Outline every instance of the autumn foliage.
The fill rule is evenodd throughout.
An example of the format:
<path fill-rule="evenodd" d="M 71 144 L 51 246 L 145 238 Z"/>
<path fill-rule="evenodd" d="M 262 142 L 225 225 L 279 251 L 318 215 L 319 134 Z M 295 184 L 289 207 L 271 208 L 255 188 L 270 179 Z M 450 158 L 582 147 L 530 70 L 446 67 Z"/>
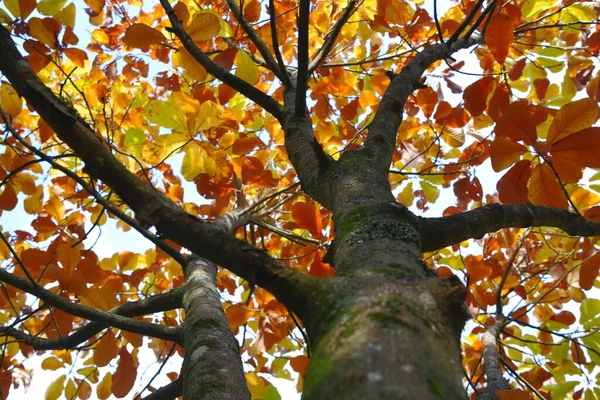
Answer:
<path fill-rule="evenodd" d="M 491 204 L 547 206 L 581 216 L 581 223 L 600 223 L 600 36 L 598 3 L 591 1 L 517 0 L 505 1 L 278 0 L 178 1 L 169 7 L 149 1 L 126 0 L 3 0 L 0 4 L 0 21 L 35 74 L 73 115 L 67 126 L 88 125 L 103 149 L 136 178 L 189 214 L 189 223 L 213 223 L 230 211 L 243 208 L 247 216 L 230 234 L 298 274 L 328 281 L 337 275 L 330 258 L 336 235 L 333 210 L 316 200 L 292 164 L 285 131 L 290 89 L 302 80 L 299 3 L 309 3 L 306 106 L 300 112 L 314 131 L 314 141 L 298 155 L 315 150 L 321 166 L 363 146 L 391 81 L 425 49 L 469 36 L 471 41 L 434 60 L 398 109 L 404 110 L 389 170 L 389 184 L 396 201 L 421 217 L 450 217 Z M 188 319 L 180 299 L 136 312 L 122 310 L 158 295 L 170 296 L 187 282 L 177 255 L 191 253 L 139 210 L 98 174 L 85 150 L 69 143 L 41 116 L 42 112 L 7 76 L 2 64 L 14 63 L 0 53 L 0 103 L 3 132 L 0 144 L 0 324 L 0 394 L 11 399 L 47 374 L 46 399 L 133 398 L 178 380 L 185 352 L 177 329 Z M 424 264 L 442 278 L 458 277 L 465 285 L 469 320 L 462 335 L 463 385 L 471 398 L 485 394 L 489 378 L 485 369 L 483 336 L 496 326 L 498 368 L 509 386 L 494 392 L 497 399 L 597 399 L 600 356 L 599 244 L 597 230 L 583 235 L 549 218 L 516 223 L 424 253 Z M 255 266 L 237 255 L 251 250 L 215 249 L 214 254 L 235 266 L 220 265 L 216 280 L 227 322 L 239 344 L 249 392 L 256 399 L 286 398 L 270 377 L 289 380 L 286 390 L 302 392 L 312 348 L 304 325 L 282 299 L 236 271 Z M 111 234 L 130 234 L 131 244 L 112 252 Z M 157 379 L 145 371 L 153 362 L 166 365 Z"/>

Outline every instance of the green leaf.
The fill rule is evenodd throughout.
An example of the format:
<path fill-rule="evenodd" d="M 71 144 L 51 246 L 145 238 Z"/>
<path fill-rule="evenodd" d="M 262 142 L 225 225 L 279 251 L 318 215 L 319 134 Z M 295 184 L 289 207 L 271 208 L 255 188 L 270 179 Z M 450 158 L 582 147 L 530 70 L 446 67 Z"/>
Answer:
<path fill-rule="evenodd" d="M 45 400 L 56 400 L 60 397 L 63 392 L 64 388 L 64 383 L 66 379 L 66 375 L 63 374 L 49 385 L 45 393 Z"/>
<path fill-rule="evenodd" d="M 600 324 L 600 300 L 588 298 L 583 300 L 580 307 L 580 322 L 584 328 L 589 329 Z"/>
<path fill-rule="evenodd" d="M 67 0 L 42 0 L 37 4 L 37 9 L 41 14 L 52 16 L 56 14 L 61 11 L 65 4 Z"/>
<path fill-rule="evenodd" d="M 144 141 L 146 137 L 144 132 L 142 129 L 133 127 L 135 128 L 129 128 L 126 133 L 125 138 L 124 144 L 127 146 L 131 145 L 135 145 L 142 144 Z"/>
<path fill-rule="evenodd" d="M 174 106 L 167 102 L 156 100 L 152 100 L 144 107 L 148 120 L 153 123 L 161 126 L 167 128 L 182 132 L 186 131 L 185 127 L 177 117 L 178 111 Z"/>
<path fill-rule="evenodd" d="M 578 382 L 569 381 L 554 385 L 551 391 L 551 398 L 554 400 L 561 400 L 565 399 L 568 394 L 573 391 L 573 390 L 578 384 Z"/>

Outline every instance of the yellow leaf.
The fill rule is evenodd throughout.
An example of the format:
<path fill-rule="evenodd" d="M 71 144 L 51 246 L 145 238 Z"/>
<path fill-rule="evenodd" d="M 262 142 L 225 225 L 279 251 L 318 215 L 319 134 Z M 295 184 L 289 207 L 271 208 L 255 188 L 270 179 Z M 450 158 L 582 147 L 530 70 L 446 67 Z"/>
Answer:
<path fill-rule="evenodd" d="M 35 193 L 25 198 L 24 203 L 24 207 L 25 211 L 29 214 L 36 214 L 42 211 L 43 207 L 43 201 L 42 203 L 44 191 L 42 186 L 37 186 Z"/>
<path fill-rule="evenodd" d="M 73 28 L 75 24 L 76 14 L 76 9 L 75 4 L 71 3 L 60 11 L 54 16 L 54 19 L 61 24 L 63 24 L 71 28 Z"/>
<path fill-rule="evenodd" d="M 181 119 L 178 115 L 178 111 L 176 107 L 171 104 L 172 103 L 156 100 L 151 100 L 144 108 L 149 121 L 155 124 L 181 132 L 186 132 L 185 121 L 181 121 Z"/>
<path fill-rule="evenodd" d="M 194 14 L 194 15 L 190 24 L 186 30 L 194 42 L 195 41 L 202 41 L 211 39 L 217 36 L 221 29 L 220 18 L 216 15 L 206 11 L 201 11 Z"/>
<path fill-rule="evenodd" d="M 66 2 L 66 0 L 43 0 L 37 4 L 37 9 L 41 14 L 52 16 L 58 13 L 62 9 Z"/>
<path fill-rule="evenodd" d="M 159 31 L 147 25 L 138 23 L 130 26 L 125 33 L 124 37 L 122 39 L 125 44 L 130 47 L 143 49 L 147 48 L 151 45 L 158 44 L 166 40 L 165 36 Z"/>
<path fill-rule="evenodd" d="M 258 67 L 246 52 L 242 51 L 238 51 L 236 56 L 235 63 L 236 67 L 237 67 L 235 75 L 248 83 L 255 86 L 258 81 L 259 76 L 259 72 Z"/>
<path fill-rule="evenodd" d="M 76 397 L 77 393 L 77 386 L 76 388 L 74 381 L 73 383 L 73 379 L 69 379 L 65 387 L 64 393 L 66 398 L 69 399 L 73 399 Z"/>
<path fill-rule="evenodd" d="M 438 198 L 440 194 L 440 192 L 439 188 L 426 181 L 422 181 L 420 184 L 426 197 L 429 202 L 434 203 Z"/>
<path fill-rule="evenodd" d="M 548 130 L 547 141 L 550 144 L 557 142 L 574 133 L 589 127 L 593 125 L 597 121 L 599 110 L 597 102 L 591 98 L 587 98 L 569 103 L 560 108 L 550 126 Z"/>
<path fill-rule="evenodd" d="M 257 399 L 263 397 L 266 387 L 264 380 L 254 372 L 249 372 L 251 373 L 246 373 L 246 379 L 247 385 L 253 399 L 255 398 Z"/>
<path fill-rule="evenodd" d="M 64 216 L 65 212 L 65 208 L 63 203 L 56 195 L 52 194 L 49 200 L 45 206 L 45 210 L 50 216 L 54 217 L 57 222 L 61 222 Z"/>
<path fill-rule="evenodd" d="M 66 380 L 66 375 L 62 375 L 51 383 L 46 390 L 45 395 L 45 400 L 56 400 L 60 397 L 63 392 L 64 384 L 65 378 Z"/>
<path fill-rule="evenodd" d="M 4 5 L 8 10 L 15 18 L 20 17 L 20 9 L 18 0 L 5 0 L 3 1 Z"/>
<path fill-rule="evenodd" d="M 228 176 L 230 169 L 227 159 L 227 155 L 223 150 L 217 149 L 212 149 L 207 145 L 193 141 L 184 148 L 185 154 L 182 163 L 181 173 L 187 181 L 192 181 L 199 173 L 205 173 L 212 177 L 219 176 Z"/>
<path fill-rule="evenodd" d="M 63 367 L 64 363 L 60 360 L 54 357 L 48 357 L 42 361 L 41 367 L 45 370 L 56 370 Z"/>
<path fill-rule="evenodd" d="M 173 54 L 172 58 L 174 66 L 178 67 L 183 69 L 184 74 L 189 75 L 192 79 L 197 81 L 201 81 L 205 80 L 207 76 L 207 72 L 184 48 L 180 48 L 177 53 Z"/>
<path fill-rule="evenodd" d="M 206 101 L 200 107 L 196 119 L 194 128 L 194 132 L 204 130 L 220 125 L 223 120 L 222 117 L 222 110 L 220 106 L 214 102 Z"/>
<path fill-rule="evenodd" d="M 3 83 L 0 88 L 0 105 L 5 113 L 9 114 L 13 119 L 21 112 L 22 108 L 22 100 L 12 86 L 8 84 Z"/>
<path fill-rule="evenodd" d="M 107 399 L 111 396 L 112 392 L 111 390 L 112 382 L 112 375 L 108 372 L 103 378 L 99 385 L 97 387 L 97 394 L 98 398 L 102 400 Z"/>

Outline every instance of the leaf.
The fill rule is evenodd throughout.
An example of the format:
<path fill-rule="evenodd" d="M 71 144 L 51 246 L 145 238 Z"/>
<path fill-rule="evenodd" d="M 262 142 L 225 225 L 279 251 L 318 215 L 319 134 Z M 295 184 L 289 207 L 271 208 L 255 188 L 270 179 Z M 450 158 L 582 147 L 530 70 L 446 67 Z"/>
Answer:
<path fill-rule="evenodd" d="M 64 383 L 66 379 L 66 375 L 63 374 L 51 383 L 46 390 L 45 395 L 45 400 L 56 400 L 60 397 L 63 392 L 64 388 Z"/>
<path fill-rule="evenodd" d="M 102 367 L 107 365 L 116 357 L 119 352 L 119 348 L 118 343 L 113 333 L 109 330 L 100 340 L 94 348 L 93 359 L 97 366 Z"/>
<path fill-rule="evenodd" d="M 564 209 L 568 209 L 568 203 L 562 186 L 557 180 L 551 168 L 547 163 L 542 163 L 533 168 L 529 186 L 529 199 L 534 205 L 549 206 Z"/>
<path fill-rule="evenodd" d="M 96 391 L 98 398 L 104 400 L 109 398 L 112 394 L 111 388 L 112 386 L 112 375 L 109 373 L 107 373 L 100 382 L 97 387 Z"/>
<path fill-rule="evenodd" d="M 112 377 L 112 382 L 111 386 L 112 392 L 117 398 L 123 398 L 130 392 L 134 385 L 137 374 L 137 366 L 135 361 L 131 354 L 123 346 L 119 352 L 119 364 L 116 371 Z"/>
<path fill-rule="evenodd" d="M 41 365 L 42 369 L 47 370 L 56 370 L 61 368 L 64 366 L 64 362 L 61 360 L 55 357 L 48 357 L 43 360 Z"/>
<path fill-rule="evenodd" d="M 513 42 L 514 25 L 512 20 L 507 14 L 495 14 L 491 19 L 485 31 L 484 40 L 496 60 L 500 64 L 504 64 L 510 48 Z"/>
<path fill-rule="evenodd" d="M 532 146 L 537 140 L 536 128 L 531 117 L 531 113 L 527 101 L 519 101 L 511 104 L 506 110 L 496 125 L 495 130 L 496 136 L 502 136 L 507 137 L 516 142 L 521 141 Z"/>
<path fill-rule="evenodd" d="M 309 231 L 314 238 L 322 238 L 322 229 L 321 215 L 316 205 L 312 202 L 297 201 L 292 207 L 292 216 L 297 224 L 301 229 L 305 229 Z"/>
<path fill-rule="evenodd" d="M 516 143 L 508 137 L 497 137 L 492 143 L 490 147 L 490 154 L 493 170 L 499 172 L 511 166 L 520 159 L 521 155 L 527 152 L 527 150 L 523 145 Z"/>
<path fill-rule="evenodd" d="M 145 141 L 146 137 L 146 136 L 143 130 L 139 128 L 133 127 L 127 130 L 125 137 L 124 143 L 126 146 L 137 145 L 141 144 Z"/>
<path fill-rule="evenodd" d="M 248 321 L 256 312 L 243 304 L 234 304 L 227 308 L 226 312 L 226 316 L 230 327 L 233 333 L 237 334 L 239 328 L 247 323 Z"/>
<path fill-rule="evenodd" d="M 80 49 L 74 48 L 67 48 L 63 50 L 64 54 L 76 65 L 81 68 L 85 68 L 85 62 L 88 58 L 87 53 L 84 51 Z"/>
<path fill-rule="evenodd" d="M 151 45 L 159 44 L 166 41 L 166 37 L 159 31 L 147 25 L 139 23 L 135 23 L 128 27 L 122 39 L 125 44 L 130 47 L 143 49 L 147 48 Z"/>
<path fill-rule="evenodd" d="M 63 8 L 67 0 L 42 0 L 37 4 L 37 9 L 41 14 L 52 16 L 56 14 L 63 9 Z"/>
<path fill-rule="evenodd" d="M 144 108 L 146 114 L 149 121 L 155 124 L 181 132 L 185 132 L 186 128 L 184 122 L 183 124 L 179 115 L 178 117 L 178 111 L 171 103 L 158 100 L 151 100 Z"/>
<path fill-rule="evenodd" d="M 251 85 L 255 85 L 258 81 L 259 75 L 259 71 L 257 66 L 247 53 L 243 51 L 238 51 L 236 56 L 235 63 L 237 68 L 235 74 L 236 76 L 245 81 Z"/>
<path fill-rule="evenodd" d="M 489 94 L 493 88 L 495 80 L 492 76 L 486 76 L 485 77 L 466 87 L 463 93 L 463 96 L 465 107 L 473 117 L 480 116 L 486 110 L 487 104 L 487 99 Z"/>
<path fill-rule="evenodd" d="M 14 119 L 21 112 L 22 108 L 22 100 L 12 86 L 3 82 L 0 88 L 0 107 L 9 115 Z"/>
<path fill-rule="evenodd" d="M 14 189 L 12 184 L 4 184 L 4 190 L 0 196 L 0 210 L 5 210 L 9 211 L 15 208 L 17 204 L 17 197 Z"/>
<path fill-rule="evenodd" d="M 307 369 L 310 361 L 309 361 L 308 357 L 304 356 L 305 355 L 302 355 L 294 357 L 290 360 L 290 365 L 294 371 L 298 372 L 301 375 L 305 375 Z"/>
<path fill-rule="evenodd" d="M 586 260 L 581 264 L 579 272 L 579 284 L 582 289 L 586 290 L 590 290 L 593 286 L 598 276 L 600 269 L 600 254 L 597 254 L 592 257 Z"/>
<path fill-rule="evenodd" d="M 580 131 L 593 125 L 598 120 L 599 107 L 596 101 L 588 98 L 569 103 L 560 108 L 550 126 L 548 130 L 547 143 L 551 145 L 563 139 L 576 132 Z"/>
<path fill-rule="evenodd" d="M 550 149 L 552 163 L 557 167 L 557 171 L 564 183 L 575 183 L 581 178 L 583 168 L 587 167 L 596 168 L 600 168 L 600 128 L 596 127 L 591 127 L 577 132 L 553 144 Z M 572 177 L 565 176 L 567 171 Z"/>
<path fill-rule="evenodd" d="M 244 14 L 246 18 L 249 22 L 255 22 L 259 20 L 261 13 L 261 5 L 259 1 L 257 0 L 250 0 L 244 7 Z"/>
<path fill-rule="evenodd" d="M 497 186 L 500 201 L 504 204 L 523 204 L 528 202 L 528 197 L 529 193 L 527 185 L 531 175 L 531 164 L 529 160 L 522 160 L 518 162 L 498 181 Z"/>
<path fill-rule="evenodd" d="M 195 13 L 190 24 L 186 29 L 186 30 L 194 42 L 205 41 L 214 38 L 219 34 L 221 27 L 220 22 L 220 18 L 216 15 L 212 13 L 204 11 Z"/>
<path fill-rule="evenodd" d="M 222 150 L 218 149 L 212 149 L 206 144 L 193 141 L 183 148 L 185 153 L 182 163 L 181 172 L 184 178 L 188 181 L 192 181 L 201 173 L 207 173 L 210 177 L 223 176 L 228 176 L 230 171 L 226 153 Z"/>

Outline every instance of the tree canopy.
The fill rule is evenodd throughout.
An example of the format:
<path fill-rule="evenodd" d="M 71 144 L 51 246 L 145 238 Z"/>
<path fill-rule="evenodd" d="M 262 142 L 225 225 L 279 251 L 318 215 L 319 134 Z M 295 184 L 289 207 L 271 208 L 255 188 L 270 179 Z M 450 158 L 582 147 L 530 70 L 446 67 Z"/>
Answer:
<path fill-rule="evenodd" d="M 0 4 L 0 228 L 0 396 L 7 399 L 34 376 L 54 371 L 45 399 L 103 398 L 281 399 L 272 377 L 285 379 L 308 399 L 438 399 L 600 399 L 600 299 L 600 126 L 600 34 L 598 1 L 542 0 L 342 0 L 187 0 L 150 2 L 138 0 L 3 0 Z M 118 230 L 129 233 L 131 244 L 127 251 L 105 255 L 97 244 Z M 151 361 L 160 365 L 153 377 L 142 373 Z M 183 361 L 181 366 L 162 367 L 173 356 Z"/>

